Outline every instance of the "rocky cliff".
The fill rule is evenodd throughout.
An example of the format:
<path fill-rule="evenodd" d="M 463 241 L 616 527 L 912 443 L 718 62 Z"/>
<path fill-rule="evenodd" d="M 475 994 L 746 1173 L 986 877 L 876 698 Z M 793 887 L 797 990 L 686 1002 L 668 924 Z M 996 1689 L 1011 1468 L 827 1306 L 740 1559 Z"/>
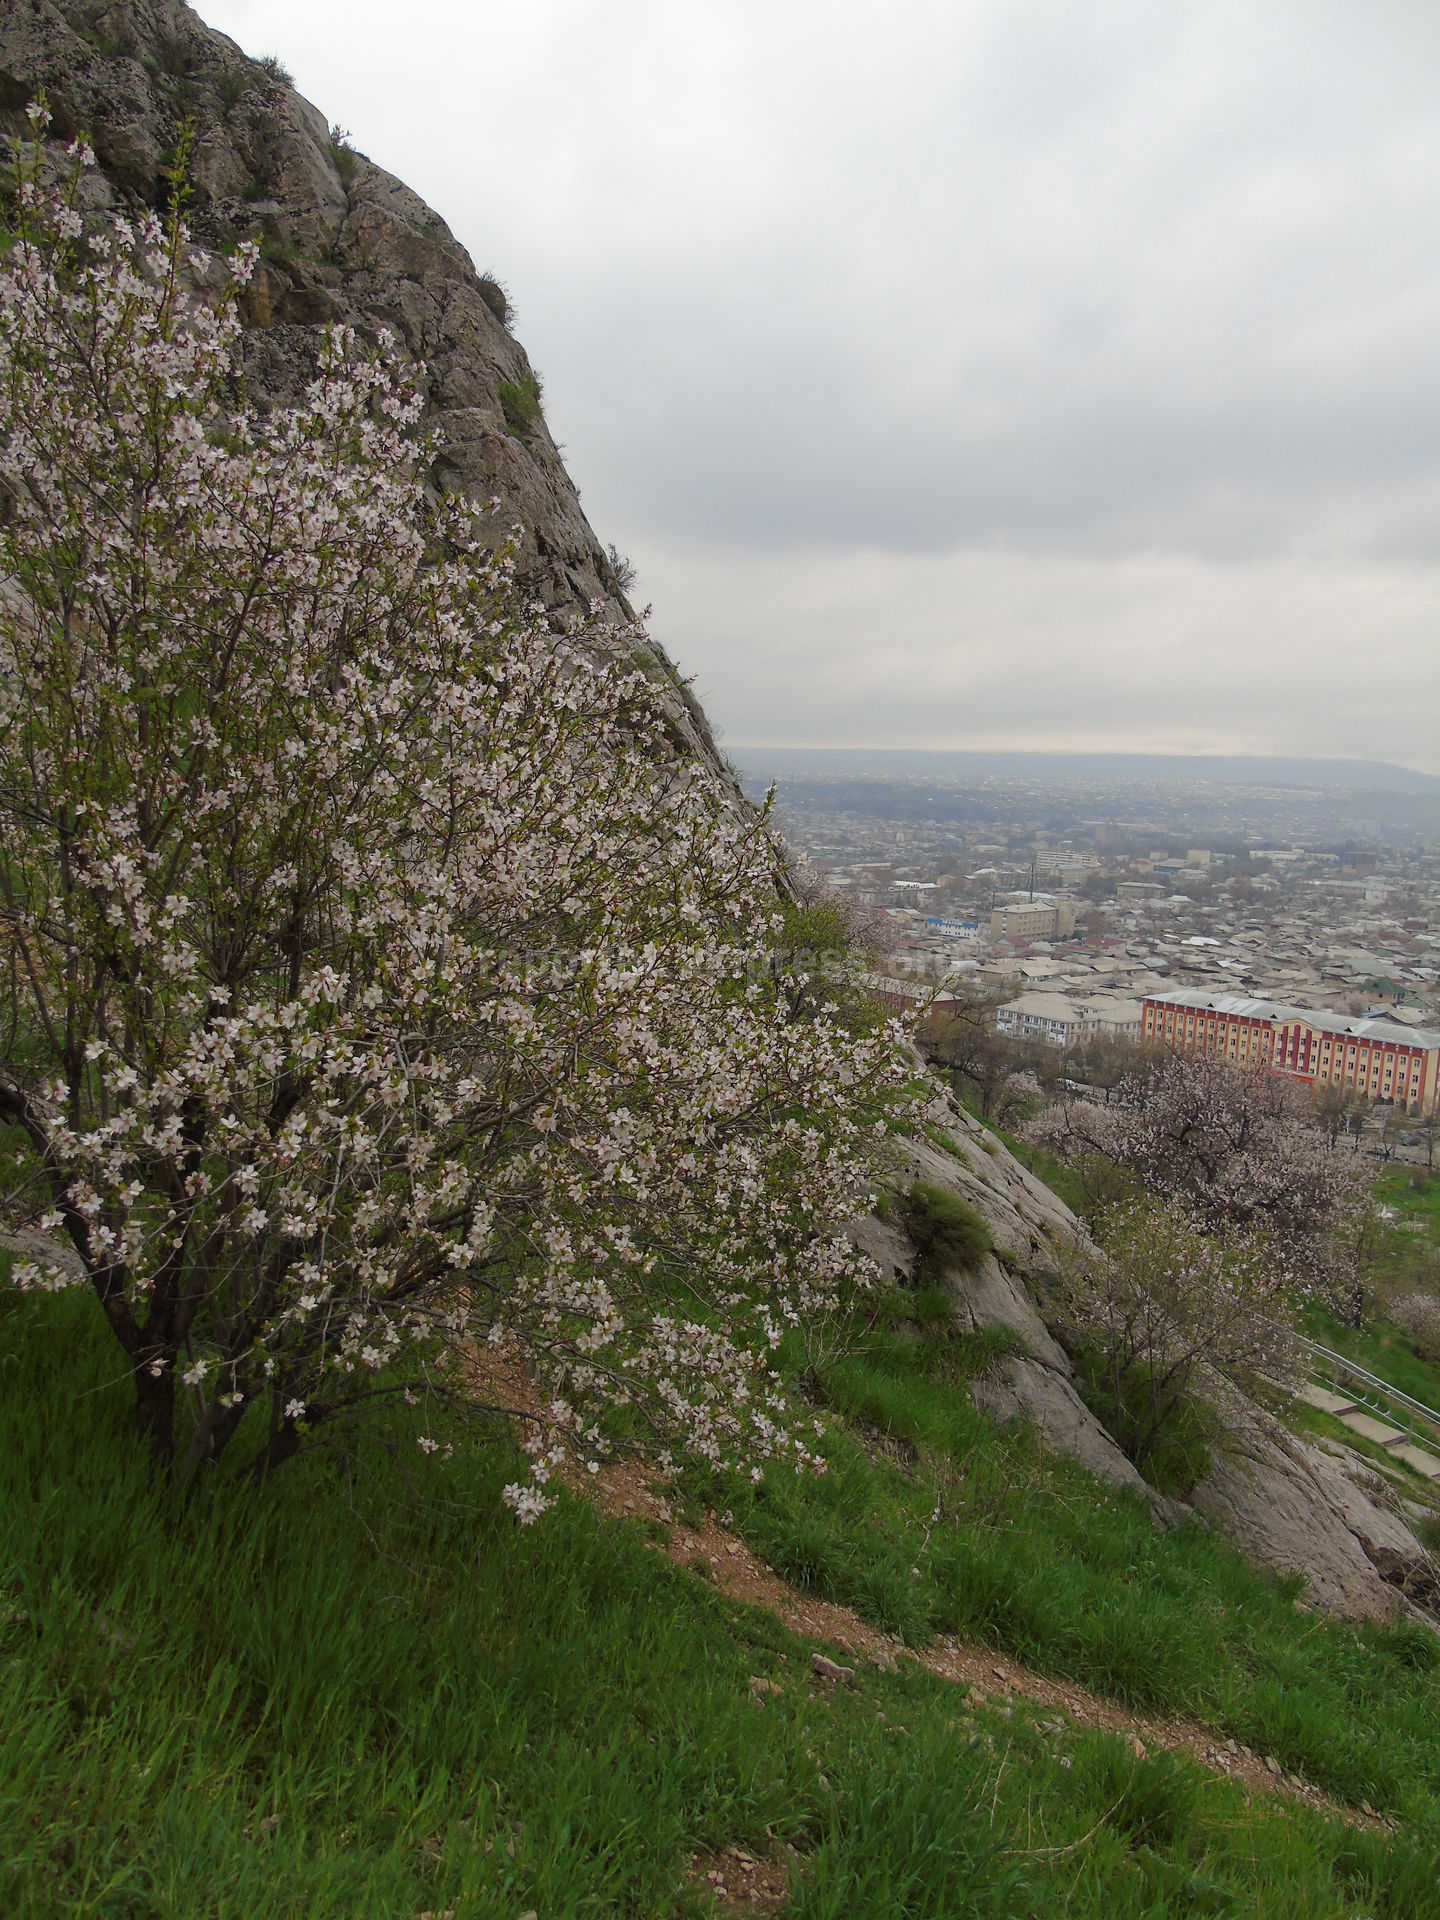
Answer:
<path fill-rule="evenodd" d="M 983 1217 L 995 1248 L 970 1269 L 955 1269 L 948 1278 L 954 1316 L 962 1328 L 993 1328 L 1009 1334 L 1013 1349 L 971 1389 L 977 1404 L 1003 1424 L 1028 1421 L 1052 1449 L 1071 1455 L 1098 1477 L 1148 1499 L 1161 1526 L 1190 1520 L 1214 1526 L 1260 1569 L 1282 1576 L 1304 1577 L 1303 1603 L 1344 1618 L 1385 1618 L 1417 1612 L 1440 1623 L 1440 1570 L 1408 1524 L 1414 1516 L 1388 1483 L 1348 1449 L 1305 1440 L 1232 1391 L 1224 1408 L 1225 1443 L 1186 1504 L 1151 1490 L 1075 1390 L 1072 1361 L 1045 1315 L 1066 1243 L 1080 1228 L 1066 1206 L 936 1083 L 923 1134 L 901 1146 L 892 1176 L 901 1186 L 918 1179 L 959 1195 Z M 903 1283 L 914 1274 L 917 1252 L 897 1225 L 872 1219 L 856 1235 L 889 1277 Z"/>
<path fill-rule="evenodd" d="M 85 132 L 98 154 L 95 202 L 129 208 L 168 204 L 170 165 L 182 121 L 194 123 L 189 219 L 197 240 L 214 251 L 257 237 L 263 256 L 245 303 L 247 373 L 257 399 L 292 397 L 311 376 L 320 332 L 328 322 L 348 322 L 369 337 L 385 326 L 426 370 L 431 422 L 444 438 L 431 475 L 437 487 L 482 501 L 498 495 L 501 525 L 522 527 L 521 578 L 559 622 L 599 600 L 614 618 L 631 616 L 623 584 L 589 525 L 545 420 L 536 376 L 512 331 L 502 287 L 479 273 L 442 218 L 401 182 L 333 138 L 325 114 L 297 93 L 275 61 L 252 59 L 179 0 L 122 0 L 118 5 L 11 0 L 0 10 L 0 130 L 10 142 L 25 134 L 25 104 L 44 89 L 57 142 Z M 668 660 L 652 643 L 657 673 L 670 686 L 676 727 L 690 749 L 720 765 L 705 718 Z"/>

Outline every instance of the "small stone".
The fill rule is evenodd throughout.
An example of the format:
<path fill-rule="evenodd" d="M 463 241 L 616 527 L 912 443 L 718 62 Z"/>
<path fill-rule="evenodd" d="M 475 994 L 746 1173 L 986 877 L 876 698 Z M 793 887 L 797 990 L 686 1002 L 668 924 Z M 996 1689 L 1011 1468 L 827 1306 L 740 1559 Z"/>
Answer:
<path fill-rule="evenodd" d="M 727 1553 L 733 1556 L 737 1556 L 743 1552 L 743 1546 L 741 1542 L 733 1540 L 727 1544 Z"/>
<path fill-rule="evenodd" d="M 896 1661 L 894 1653 L 887 1649 L 881 1649 L 872 1655 L 872 1663 L 879 1670 L 883 1672 L 892 1672 L 896 1670 Z"/>
<path fill-rule="evenodd" d="M 1277 1758 L 1272 1755 L 1266 1755 L 1263 1764 L 1272 1775 L 1280 1778 L 1283 1774 L 1283 1770 Z"/>
<path fill-rule="evenodd" d="M 1132 1736 L 1131 1749 L 1135 1757 L 1142 1760 L 1148 1758 L 1148 1751 L 1143 1741 L 1137 1736 Z"/>
<path fill-rule="evenodd" d="M 854 1668 L 842 1665 L 817 1652 L 811 1655 L 811 1670 L 819 1677 L 833 1684 L 843 1681 L 847 1683 L 854 1682 Z"/>

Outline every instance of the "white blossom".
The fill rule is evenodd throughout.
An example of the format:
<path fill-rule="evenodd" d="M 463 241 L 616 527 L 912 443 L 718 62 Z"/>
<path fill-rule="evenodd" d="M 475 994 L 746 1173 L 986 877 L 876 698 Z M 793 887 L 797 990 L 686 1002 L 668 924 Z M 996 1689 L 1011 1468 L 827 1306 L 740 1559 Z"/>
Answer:
<path fill-rule="evenodd" d="M 240 326 L 234 295 L 255 264 L 243 248 L 218 306 L 195 297 L 158 221 L 87 223 L 88 249 L 67 254 L 75 183 L 51 191 L 31 163 L 0 277 L 0 849 L 8 878 L 8 1031 L 71 1033 L 89 1064 L 77 1086 L 58 1057 L 0 1062 L 0 1106 L 30 1134 L 51 1226 L 64 1224 L 127 1352 L 157 1356 L 162 1394 L 193 1339 L 211 1356 L 179 1374 L 197 1386 L 213 1363 L 226 1391 L 203 1412 L 213 1460 L 259 1397 L 310 1423 L 388 1393 L 472 1392 L 476 1349 L 516 1353 L 547 1407 L 526 1484 L 504 1498 L 527 1525 L 572 1450 L 593 1462 L 610 1408 L 639 1407 L 666 1448 L 744 1470 L 821 1464 L 808 1419 L 795 1420 L 768 1372 L 786 1328 L 811 1327 L 875 1277 L 844 1231 L 873 1189 L 873 1161 L 907 1078 L 898 1028 L 856 1022 L 796 985 L 779 941 L 787 882 L 769 825 L 704 758 L 675 748 L 677 690 L 642 667 L 643 631 L 589 620 L 557 634 L 518 588 L 513 540 L 466 504 L 431 500 L 419 378 L 388 345 L 333 328 L 302 400 L 261 414 L 236 400 Z M 19 1285 L 75 1284 L 32 1262 L 15 1268 Z"/>

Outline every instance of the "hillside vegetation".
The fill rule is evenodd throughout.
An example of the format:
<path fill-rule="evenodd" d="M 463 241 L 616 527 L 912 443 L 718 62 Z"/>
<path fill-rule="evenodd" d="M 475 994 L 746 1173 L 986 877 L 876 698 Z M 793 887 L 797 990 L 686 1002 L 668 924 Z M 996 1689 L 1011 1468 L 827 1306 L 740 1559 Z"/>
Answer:
<path fill-rule="evenodd" d="M 981 1704 L 905 1660 L 892 1673 L 859 1664 L 854 1687 L 810 1684 L 808 1643 L 652 1550 L 658 1522 L 604 1517 L 571 1495 L 538 1528 L 517 1530 L 498 1500 L 515 1461 L 506 1443 L 461 1448 L 445 1469 L 375 1431 L 357 1456 L 313 1454 L 255 1495 L 219 1481 L 183 1512 L 146 1475 L 92 1301 L 25 1297 L 0 1294 L 4 1630 L 0 1906 L 16 1913 L 147 1916 L 681 1914 L 707 1911 L 733 1848 L 767 1862 L 788 1914 L 1440 1914 L 1440 1642 L 1419 1627 L 1355 1628 L 1310 1618 L 1195 1525 L 1158 1533 L 1144 1507 L 986 1423 L 969 1405 L 966 1375 L 993 1357 L 994 1340 L 917 1340 L 901 1325 L 834 1369 L 826 1478 L 779 1477 L 752 1491 L 691 1477 L 667 1489 L 677 1517 L 713 1508 L 795 1587 L 843 1600 L 917 1649 L 944 1632 L 968 1634 L 1125 1702 L 1191 1714 L 1353 1807 L 1373 1806 L 1394 1828 L 1257 1795 L 1194 1764 L 996 1697 Z M 87 1365 L 82 1421 L 60 1419 L 77 1341 Z"/>
<path fill-rule="evenodd" d="M 340 139 L 285 80 L 167 4 L 105 43 L 77 7 L 0 21 L 1 119 L 53 83 L 66 141 L 34 99 L 1 261 L 0 818 L 10 962 L 0 1080 L 7 1264 L 0 1293 L 0 1914 L 127 1920 L 529 1920 L 783 1910 L 788 1915 L 1440 1915 L 1440 1639 L 1418 1614 L 1434 1566 L 1396 1515 L 1262 1442 L 1292 1533 L 1249 1563 L 1157 1487 L 1154 1436 L 1105 1432 L 1047 1312 L 1075 1261 L 1076 1219 L 916 1068 L 902 1034 L 805 956 L 848 959 L 844 916 L 800 903 L 765 816 L 745 808 L 685 690 L 627 613 L 625 570 L 583 523 L 497 281 L 477 277 L 441 221 Z M 1256 1528 L 1207 1431 L 1170 1489 Z M 531 528 L 512 546 L 466 503 L 495 491 Z M 1028 1168 L 1083 1198 L 1075 1168 L 1034 1149 Z M 419 430 L 457 390 L 439 467 Z M 188 202 L 217 258 L 192 250 L 179 211 Z"/>

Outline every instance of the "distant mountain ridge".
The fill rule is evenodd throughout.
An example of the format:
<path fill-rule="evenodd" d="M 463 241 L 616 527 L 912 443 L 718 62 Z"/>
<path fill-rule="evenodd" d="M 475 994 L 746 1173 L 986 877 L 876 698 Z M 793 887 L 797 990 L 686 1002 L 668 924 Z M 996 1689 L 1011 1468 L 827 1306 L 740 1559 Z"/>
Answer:
<path fill-rule="evenodd" d="M 776 747 L 730 742 L 729 752 L 745 771 L 759 777 L 780 773 L 874 775 L 885 779 L 994 776 L 1024 779 L 1137 779 L 1354 792 L 1391 792 L 1440 799 L 1440 777 L 1389 763 L 1361 760 L 1271 756 L 958 750 L 838 747 Z"/>

